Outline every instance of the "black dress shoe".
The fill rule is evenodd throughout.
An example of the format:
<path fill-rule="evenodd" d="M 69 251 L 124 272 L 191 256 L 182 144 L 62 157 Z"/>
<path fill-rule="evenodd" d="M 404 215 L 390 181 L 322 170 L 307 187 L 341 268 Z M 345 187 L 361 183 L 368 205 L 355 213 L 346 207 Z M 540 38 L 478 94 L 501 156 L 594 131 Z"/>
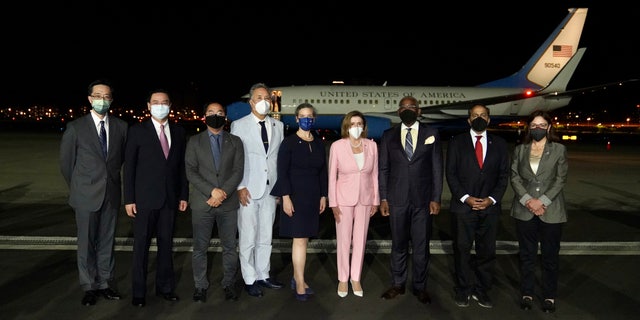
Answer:
<path fill-rule="evenodd" d="M 165 300 L 170 301 L 178 301 L 179 299 L 179 298 L 174 292 L 171 292 L 167 293 L 156 293 L 156 295 L 161 297 Z"/>
<path fill-rule="evenodd" d="M 532 304 L 533 300 L 531 297 L 525 296 L 527 297 L 522 297 L 520 305 L 520 308 L 523 310 L 531 310 L 532 308 Z"/>
<path fill-rule="evenodd" d="M 271 278 L 267 278 L 267 279 L 257 281 L 257 284 L 263 287 L 270 289 L 279 289 L 283 287 L 284 285 L 276 280 Z"/>
<path fill-rule="evenodd" d="M 239 299 L 235 290 L 232 286 L 227 286 L 225 287 L 224 288 L 225 300 L 229 300 L 236 301 Z"/>
<path fill-rule="evenodd" d="M 81 304 L 87 306 L 95 305 L 97 300 L 96 292 L 92 290 L 88 290 L 90 291 L 85 291 L 85 293 L 81 301 Z"/>
<path fill-rule="evenodd" d="M 201 288 L 196 288 L 193 295 L 193 301 L 198 302 L 206 302 L 207 294 L 207 289 Z"/>
<path fill-rule="evenodd" d="M 247 292 L 250 296 L 257 297 L 262 297 L 263 295 L 263 293 L 261 289 L 256 284 L 248 285 L 245 284 L 245 288 Z"/>
<path fill-rule="evenodd" d="M 431 304 L 431 298 L 427 291 L 425 290 L 419 291 L 421 290 L 414 290 L 413 293 L 421 303 L 426 304 Z"/>
<path fill-rule="evenodd" d="M 105 299 L 112 300 L 119 300 L 121 299 L 121 295 L 117 292 L 111 288 L 104 288 L 106 289 L 102 289 L 98 290 L 98 293 L 104 297 Z"/>
<path fill-rule="evenodd" d="M 136 307 L 144 307 L 146 304 L 145 297 L 139 298 L 134 297 L 132 300 L 132 305 Z"/>
<path fill-rule="evenodd" d="M 399 295 L 401 295 L 405 293 L 405 287 L 396 287 L 394 286 L 385 291 L 382 295 L 381 298 L 387 300 L 393 299 Z"/>
<path fill-rule="evenodd" d="M 555 307 L 555 302 L 547 299 L 548 300 L 544 300 L 542 306 L 542 310 L 546 313 L 551 313 L 555 312 L 556 308 Z"/>

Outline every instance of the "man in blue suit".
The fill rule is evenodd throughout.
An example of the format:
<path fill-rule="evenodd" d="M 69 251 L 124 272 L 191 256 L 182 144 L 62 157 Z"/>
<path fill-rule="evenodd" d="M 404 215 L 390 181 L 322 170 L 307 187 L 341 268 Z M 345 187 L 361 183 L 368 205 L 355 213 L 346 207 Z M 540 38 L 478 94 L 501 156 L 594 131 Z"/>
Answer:
<path fill-rule="evenodd" d="M 155 236 L 157 241 L 157 255 L 155 288 L 156 294 L 169 301 L 176 301 L 180 299 L 174 292 L 176 286 L 173 263 L 173 237 L 176 211 L 184 212 L 187 208 L 189 188 L 185 168 L 186 133 L 183 127 L 168 121 L 171 103 L 168 92 L 160 89 L 151 92 L 147 104 L 152 118 L 130 127 L 125 149 L 124 180 L 124 189 L 125 207 L 127 215 L 134 218 L 134 235 L 132 277 L 132 305 L 142 307 L 146 304 L 146 279 L 148 271 L 148 256 L 152 237 Z"/>
<path fill-rule="evenodd" d="M 398 113 L 403 123 L 385 131 L 381 138 L 379 156 L 379 171 L 380 211 L 383 216 L 389 216 L 392 240 L 391 257 L 391 287 L 382 294 L 382 299 L 392 299 L 404 293 L 408 276 L 407 265 L 409 254 L 409 244 L 412 244 L 412 292 L 422 304 L 431 303 L 431 298 L 426 289 L 430 254 L 429 245 L 432 229 L 432 215 L 439 215 L 443 183 L 443 163 L 441 141 L 437 130 L 417 121 L 420 111 L 417 99 L 411 96 L 405 96 L 400 101 Z"/>
<path fill-rule="evenodd" d="M 462 133 L 450 139 L 447 149 L 446 172 L 447 182 L 452 193 L 450 209 L 453 216 L 452 223 L 454 239 L 453 243 L 455 274 L 455 301 L 458 306 L 465 307 L 469 305 L 469 298 L 473 297 L 481 307 L 491 308 L 493 304 L 487 293 L 491 288 L 496 254 L 496 239 L 502 199 L 509 181 L 509 156 L 505 140 L 498 136 L 487 133 L 486 129 L 490 121 L 490 111 L 485 105 L 474 105 L 468 110 L 470 131 Z M 470 254 L 475 241 L 475 255 Z"/>

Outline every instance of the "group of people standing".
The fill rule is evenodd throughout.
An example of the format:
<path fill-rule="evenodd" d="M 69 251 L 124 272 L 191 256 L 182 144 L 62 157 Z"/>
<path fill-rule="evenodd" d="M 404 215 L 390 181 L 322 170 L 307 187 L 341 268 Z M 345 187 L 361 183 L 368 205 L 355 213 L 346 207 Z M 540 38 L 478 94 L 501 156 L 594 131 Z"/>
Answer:
<path fill-rule="evenodd" d="M 399 101 L 398 115 L 403 123 L 386 130 L 378 143 L 368 138 L 366 118 L 360 111 L 351 111 L 342 118 L 341 138 L 331 143 L 328 156 L 323 141 L 312 133 L 318 112 L 312 104 L 302 103 L 295 110 L 298 131 L 285 137 L 283 123 L 269 116 L 271 92 L 264 83 L 257 83 L 248 91 L 251 113 L 233 122 L 227 132 L 226 106 L 214 101 L 204 105 L 206 130 L 188 138 L 181 125 L 167 121 L 171 105 L 169 94 L 162 89 L 151 91 L 147 103 L 151 118 L 131 126 L 107 112 L 113 98 L 111 85 L 104 80 L 90 83 L 88 99 L 92 106 L 91 113 L 68 124 L 60 148 L 60 169 L 70 189 L 69 203 L 75 212 L 78 235 L 77 261 L 81 286 L 85 293 L 80 303 L 93 306 L 99 297 L 116 300 L 122 297 L 113 287 L 115 228 L 123 192 L 126 214 L 133 219 L 134 233 L 132 276 L 132 305 L 145 306 L 149 248 L 155 236 L 158 245 L 155 286 L 156 294 L 167 301 L 178 301 L 171 250 L 176 212 L 192 211 L 194 301 L 205 302 L 210 284 L 207 278 L 207 252 L 215 223 L 222 247 L 223 274 L 221 283 L 226 300 L 237 300 L 236 276 L 239 269 L 248 295 L 261 298 L 264 289 L 280 289 L 286 285 L 270 276 L 273 227 L 278 213 L 279 236 L 292 239 L 291 257 L 293 270 L 290 286 L 297 301 L 307 301 L 316 294 L 304 278 L 308 241 L 318 236 L 320 215 L 330 207 L 336 223 L 337 296 L 346 297 L 350 289 L 355 296 L 363 297 L 362 274 L 370 218 L 378 212 L 389 219 L 391 235 L 390 286 L 380 297 L 389 300 L 405 293 L 410 278 L 410 288 L 420 303 L 432 303 L 427 286 L 433 216 L 439 214 L 445 176 L 452 195 L 450 206 L 454 239 L 455 303 L 467 307 L 471 298 L 487 309 L 493 306 L 490 296 L 496 257 L 496 242 L 502 199 L 510 181 L 515 193 L 511 214 L 515 221 L 519 248 L 522 310 L 533 308 L 536 258 L 540 242 L 542 265 L 542 310 L 555 312 L 561 229 L 567 218 L 562 191 L 568 170 L 565 147 L 559 143 L 548 112 L 536 111 L 530 115 L 523 143 L 516 146 L 510 161 L 507 141 L 487 131 L 491 111 L 482 104 L 469 108 L 469 131 L 450 138 L 445 159 L 439 131 L 417 120 L 422 112 L 416 98 L 407 95 Z"/>

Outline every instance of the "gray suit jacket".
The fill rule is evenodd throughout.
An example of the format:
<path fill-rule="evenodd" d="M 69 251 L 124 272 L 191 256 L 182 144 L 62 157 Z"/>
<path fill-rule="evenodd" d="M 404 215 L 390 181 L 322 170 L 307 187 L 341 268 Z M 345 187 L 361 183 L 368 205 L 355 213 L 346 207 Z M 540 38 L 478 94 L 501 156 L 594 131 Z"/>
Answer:
<path fill-rule="evenodd" d="M 98 212 L 106 198 L 115 205 L 121 205 L 121 170 L 124 159 L 124 149 L 128 128 L 127 122 L 112 116 L 108 116 L 108 155 L 106 161 L 103 156 L 96 127 L 90 113 L 80 118 L 68 123 L 61 141 L 59 159 L 60 170 L 70 190 L 68 203 L 72 208 Z"/>
<path fill-rule="evenodd" d="M 239 208 L 239 202 L 237 192 L 237 188 L 243 176 L 244 168 L 244 150 L 242 141 L 239 137 L 223 131 L 220 169 L 216 170 L 213 159 L 213 155 L 210 144 L 209 130 L 205 131 L 191 137 L 187 143 L 185 159 L 186 174 L 188 179 L 191 184 L 190 195 L 190 205 L 193 210 L 202 210 L 207 211 L 212 208 L 206 202 L 211 196 L 211 191 L 215 188 L 219 188 L 225 191 L 227 195 L 227 199 L 218 207 L 225 211 Z"/>
<path fill-rule="evenodd" d="M 244 146 L 245 154 L 244 174 L 240 186 L 247 187 L 253 199 L 258 199 L 264 196 L 269 195 L 277 179 L 277 166 L 278 150 L 284 137 L 284 126 L 282 122 L 269 116 L 265 118 L 267 130 L 271 131 L 269 142 L 269 149 L 265 154 L 264 145 L 261 139 L 260 126 L 256 121 L 256 117 L 251 113 L 231 123 L 230 132 L 241 138 Z"/>
<path fill-rule="evenodd" d="M 540 199 L 547 208 L 544 215 L 540 216 L 541 220 L 548 223 L 561 223 L 567 221 L 567 215 L 563 190 L 566 183 L 568 167 L 566 147 L 560 143 L 546 142 L 542 157 L 536 174 L 531 168 L 529 159 L 531 144 L 521 144 L 516 147 L 512 158 L 511 171 L 511 184 L 515 193 L 510 215 L 517 219 L 527 221 L 535 216 L 525 206 L 526 201 L 532 198 Z"/>

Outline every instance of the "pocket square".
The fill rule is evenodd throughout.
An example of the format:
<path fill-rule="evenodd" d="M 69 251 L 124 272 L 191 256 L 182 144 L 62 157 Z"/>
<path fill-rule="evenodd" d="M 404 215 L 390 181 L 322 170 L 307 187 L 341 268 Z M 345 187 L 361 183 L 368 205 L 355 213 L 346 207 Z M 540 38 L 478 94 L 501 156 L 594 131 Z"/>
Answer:
<path fill-rule="evenodd" d="M 435 142 L 435 138 L 434 136 L 430 136 L 425 140 L 424 144 L 426 145 L 427 144 L 431 144 Z"/>

